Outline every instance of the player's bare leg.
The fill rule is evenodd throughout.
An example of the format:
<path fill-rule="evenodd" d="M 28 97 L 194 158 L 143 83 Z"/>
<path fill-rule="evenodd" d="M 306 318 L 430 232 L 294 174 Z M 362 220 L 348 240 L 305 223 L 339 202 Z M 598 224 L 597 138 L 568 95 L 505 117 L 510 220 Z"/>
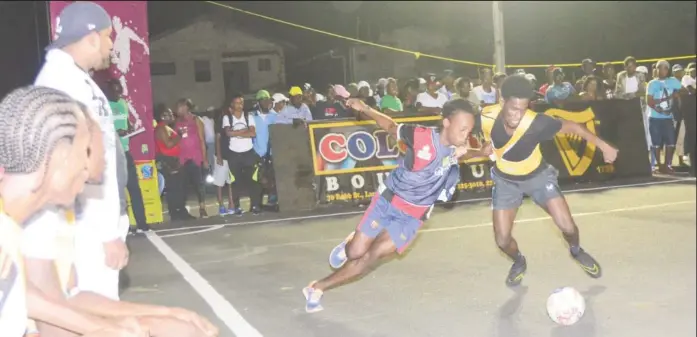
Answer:
<path fill-rule="evenodd" d="M 507 286 L 517 286 L 522 282 L 527 266 L 525 257 L 520 253 L 517 242 L 512 236 L 512 231 L 518 208 L 513 209 L 497 210 L 493 210 L 493 224 L 495 239 L 496 243 L 500 250 L 513 260 L 513 264 L 506 279 Z"/>
<path fill-rule="evenodd" d="M 307 287 L 303 291 L 307 301 L 306 306 L 306 312 L 317 312 L 323 309 L 320 303 L 323 291 L 333 288 L 345 283 L 356 279 L 367 274 L 376 266 L 380 260 L 396 253 L 397 250 L 392 240 L 386 231 L 381 232 L 372 242 L 367 250 L 363 251 L 365 245 L 361 244 L 367 242 L 368 237 L 357 231 L 347 248 L 347 254 L 348 260 L 342 267 L 323 279 L 313 282 Z"/>
<path fill-rule="evenodd" d="M 580 246 L 579 230 L 572 216 L 564 196 L 560 196 L 549 200 L 542 207 L 552 218 L 555 223 L 562 233 L 569 246 L 571 255 L 588 275 L 594 278 L 599 278 L 602 273 L 599 263 L 591 256 L 583 250 Z"/>

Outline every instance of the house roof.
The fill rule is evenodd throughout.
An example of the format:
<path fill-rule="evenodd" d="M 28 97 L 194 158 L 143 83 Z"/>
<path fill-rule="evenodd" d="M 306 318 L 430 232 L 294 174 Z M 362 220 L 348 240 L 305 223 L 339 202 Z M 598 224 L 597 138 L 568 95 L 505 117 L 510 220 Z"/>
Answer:
<path fill-rule="evenodd" d="M 250 36 L 276 44 L 287 50 L 298 50 L 297 46 L 289 42 L 260 34 L 259 31 L 251 27 L 244 25 L 235 23 L 230 20 L 219 15 L 211 14 L 203 14 L 184 22 L 178 26 L 169 29 L 150 37 L 150 41 L 156 41 L 180 31 L 195 24 L 202 22 L 213 22 L 217 24 L 222 25 L 230 29 L 241 31 Z"/>

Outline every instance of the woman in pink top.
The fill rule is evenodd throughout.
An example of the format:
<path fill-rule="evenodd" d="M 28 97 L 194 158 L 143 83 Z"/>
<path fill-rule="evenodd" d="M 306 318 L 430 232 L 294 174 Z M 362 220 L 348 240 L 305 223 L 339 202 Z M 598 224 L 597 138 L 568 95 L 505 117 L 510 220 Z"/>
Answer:
<path fill-rule="evenodd" d="M 207 170 L 209 164 L 207 160 L 204 136 L 204 129 L 203 124 L 199 118 L 192 114 L 193 104 L 190 99 L 181 99 L 177 102 L 176 109 L 176 120 L 175 129 L 181 137 L 179 144 L 181 150 L 179 158 L 184 172 L 183 177 L 196 189 L 199 203 L 199 211 L 200 217 L 206 217 L 207 215 L 205 208 L 205 188 L 203 180 L 203 170 Z"/>

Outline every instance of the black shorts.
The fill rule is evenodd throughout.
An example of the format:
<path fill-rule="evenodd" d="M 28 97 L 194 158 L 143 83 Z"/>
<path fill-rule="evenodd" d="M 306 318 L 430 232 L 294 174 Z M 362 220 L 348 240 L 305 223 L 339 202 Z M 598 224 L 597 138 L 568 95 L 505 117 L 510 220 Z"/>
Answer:
<path fill-rule="evenodd" d="M 558 170 L 549 164 L 548 167 L 529 179 L 520 181 L 508 180 L 496 175 L 492 167 L 491 175 L 494 185 L 492 191 L 492 209 L 499 210 L 515 209 L 521 206 L 524 195 L 531 197 L 536 204 L 543 206 L 551 199 L 562 196 L 561 190 L 558 185 Z"/>

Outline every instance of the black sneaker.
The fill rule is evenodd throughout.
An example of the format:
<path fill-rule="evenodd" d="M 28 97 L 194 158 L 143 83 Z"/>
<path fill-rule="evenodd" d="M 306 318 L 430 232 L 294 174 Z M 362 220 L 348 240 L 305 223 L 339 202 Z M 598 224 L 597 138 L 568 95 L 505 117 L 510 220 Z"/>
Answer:
<path fill-rule="evenodd" d="M 572 256 L 583 270 L 592 278 L 599 278 L 602 274 L 602 270 L 600 266 L 596 260 L 582 249 L 579 249 L 579 251 L 576 255 L 572 253 Z"/>
<path fill-rule="evenodd" d="M 521 256 L 518 260 L 515 261 L 511 267 L 506 280 L 506 285 L 510 287 L 514 287 L 520 285 L 524 277 L 527 266 L 525 257 Z"/>
<path fill-rule="evenodd" d="M 260 208 L 256 207 L 251 207 L 253 208 L 249 211 L 254 215 L 260 215 L 261 213 L 261 212 Z"/>

